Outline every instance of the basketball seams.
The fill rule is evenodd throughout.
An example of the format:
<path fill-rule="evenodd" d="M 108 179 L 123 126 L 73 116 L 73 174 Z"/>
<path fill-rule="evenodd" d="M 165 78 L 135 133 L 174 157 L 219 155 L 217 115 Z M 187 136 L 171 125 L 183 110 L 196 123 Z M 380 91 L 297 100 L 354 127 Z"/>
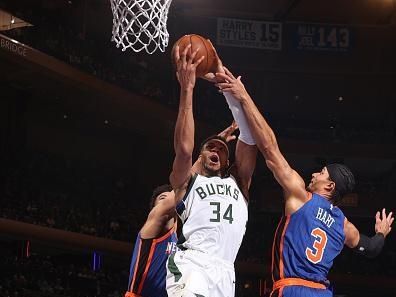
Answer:
<path fill-rule="evenodd" d="M 205 55 L 204 53 L 205 59 L 201 63 L 205 61 L 206 62 L 204 74 L 206 74 L 209 70 L 208 68 L 209 64 L 209 51 L 206 45 L 206 41 L 202 36 L 196 35 L 195 35 L 200 41 L 205 51 Z"/>

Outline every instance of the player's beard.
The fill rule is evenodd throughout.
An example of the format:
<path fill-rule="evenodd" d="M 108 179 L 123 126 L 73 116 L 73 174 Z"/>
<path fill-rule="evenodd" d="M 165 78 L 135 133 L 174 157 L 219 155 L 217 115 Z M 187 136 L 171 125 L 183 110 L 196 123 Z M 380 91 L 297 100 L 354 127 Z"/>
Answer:
<path fill-rule="evenodd" d="M 216 176 L 221 176 L 221 169 L 215 170 L 211 168 L 205 163 L 204 164 L 204 170 L 207 176 L 211 176 L 209 177 Z"/>

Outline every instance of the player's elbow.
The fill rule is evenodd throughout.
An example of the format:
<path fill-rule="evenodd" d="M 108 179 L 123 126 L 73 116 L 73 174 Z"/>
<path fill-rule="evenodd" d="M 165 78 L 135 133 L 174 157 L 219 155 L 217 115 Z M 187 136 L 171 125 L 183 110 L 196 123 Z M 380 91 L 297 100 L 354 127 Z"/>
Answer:
<path fill-rule="evenodd" d="M 191 145 L 187 143 L 181 143 L 176 146 L 175 147 L 175 152 L 177 157 L 181 159 L 187 160 L 192 158 L 193 149 L 193 145 Z"/>
<path fill-rule="evenodd" d="M 266 160 L 270 160 L 274 159 L 274 158 L 279 151 L 279 150 L 278 146 L 276 142 L 275 143 L 271 142 L 273 143 L 267 143 L 262 145 L 260 149 L 263 155 Z"/>

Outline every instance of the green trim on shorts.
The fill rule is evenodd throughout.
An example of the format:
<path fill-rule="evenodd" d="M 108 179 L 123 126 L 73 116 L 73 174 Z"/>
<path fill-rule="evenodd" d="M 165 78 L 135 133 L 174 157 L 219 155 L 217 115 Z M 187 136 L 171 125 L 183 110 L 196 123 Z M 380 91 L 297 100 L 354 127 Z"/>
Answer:
<path fill-rule="evenodd" d="M 169 256 L 168 263 L 168 267 L 169 271 L 173 274 L 175 278 L 175 282 L 178 282 L 182 276 L 181 272 L 180 271 L 176 265 L 174 261 L 174 258 L 175 254 L 173 254 Z"/>

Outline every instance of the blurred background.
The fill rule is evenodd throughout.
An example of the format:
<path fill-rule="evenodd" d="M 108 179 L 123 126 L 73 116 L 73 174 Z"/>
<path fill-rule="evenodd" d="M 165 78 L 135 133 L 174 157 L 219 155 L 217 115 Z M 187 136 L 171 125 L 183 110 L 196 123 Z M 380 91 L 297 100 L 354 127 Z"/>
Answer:
<path fill-rule="evenodd" d="M 111 40 L 112 18 L 109 0 L 0 0 L 0 264 L 0 296 L 20 296 L 121 297 L 126 290 L 131 251 L 136 234 L 146 218 L 152 188 L 168 181 L 173 158 L 173 133 L 178 103 L 178 86 L 171 63 L 170 54 L 173 43 L 184 34 L 195 33 L 210 38 L 226 66 L 239 75 L 278 137 L 281 149 L 292 166 L 308 181 L 311 174 L 328 162 L 343 162 L 351 168 L 357 179 L 356 192 L 344 198 L 342 208 L 347 216 L 364 234 L 373 235 L 376 210 L 395 211 L 396 165 L 396 0 L 266 0 L 174 0 L 170 8 L 168 23 L 171 44 L 164 53 L 157 52 L 152 55 L 117 49 Z M 251 188 L 250 216 L 244 241 L 236 262 L 237 280 L 237 297 L 268 297 L 271 286 L 270 267 L 272 238 L 278 221 L 282 214 L 282 192 L 260 157 Z M 390 233 L 381 256 L 372 260 L 362 258 L 345 249 L 336 261 L 329 277 L 333 284 L 335 296 L 396 296 L 396 234 Z M 221 130 L 233 120 L 223 98 L 211 84 L 199 79 L 195 92 L 194 105 L 197 144 L 207 136 Z"/>

